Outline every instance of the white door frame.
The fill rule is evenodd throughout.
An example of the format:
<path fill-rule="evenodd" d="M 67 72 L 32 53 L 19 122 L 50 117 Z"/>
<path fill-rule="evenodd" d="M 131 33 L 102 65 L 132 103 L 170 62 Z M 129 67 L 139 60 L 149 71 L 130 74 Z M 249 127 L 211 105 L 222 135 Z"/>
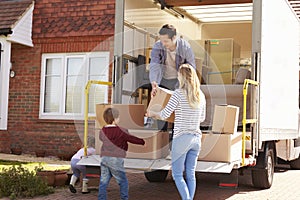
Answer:
<path fill-rule="evenodd" d="M 11 64 L 11 42 L 7 41 L 5 37 L 0 37 L 1 49 L 1 53 L 0 74 L 0 123 L 0 130 L 7 130 L 8 111 L 9 83 Z"/>

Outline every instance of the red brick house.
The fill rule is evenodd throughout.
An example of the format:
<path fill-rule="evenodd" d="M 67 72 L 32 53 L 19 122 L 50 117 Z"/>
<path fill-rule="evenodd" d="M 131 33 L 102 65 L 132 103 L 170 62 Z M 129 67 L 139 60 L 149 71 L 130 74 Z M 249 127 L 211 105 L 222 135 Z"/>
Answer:
<path fill-rule="evenodd" d="M 24 153 L 34 154 L 37 149 L 43 149 L 47 155 L 70 154 L 82 146 L 81 140 L 83 133 L 84 87 L 87 80 L 92 79 L 107 81 L 111 80 L 111 69 L 113 57 L 113 42 L 115 14 L 115 0 L 109 0 L 68 0 L 0 0 L 0 36 L 1 52 L 0 85 L 1 89 L 0 94 L 1 103 L 0 110 L 1 115 L 0 122 L 0 152 L 10 153 L 12 147 L 20 146 Z M 100 102 L 109 102 L 108 87 L 95 87 L 91 95 L 97 96 Z M 89 112 L 94 114 L 94 108 L 90 107 Z M 91 129 L 93 129 L 93 121 L 91 123 Z"/>

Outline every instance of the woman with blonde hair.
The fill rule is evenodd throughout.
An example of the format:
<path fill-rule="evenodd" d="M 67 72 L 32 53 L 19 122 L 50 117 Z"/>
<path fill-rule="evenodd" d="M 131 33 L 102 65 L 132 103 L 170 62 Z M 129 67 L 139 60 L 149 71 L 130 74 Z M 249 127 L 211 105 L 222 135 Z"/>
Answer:
<path fill-rule="evenodd" d="M 201 147 L 201 138 L 202 134 L 200 128 L 200 123 L 204 121 L 206 110 L 206 102 L 205 97 L 200 88 L 200 83 L 194 68 L 188 64 L 182 64 L 178 71 L 179 89 L 175 90 L 165 108 L 160 112 L 156 113 L 152 112 L 148 113 L 149 118 L 155 116 L 165 119 L 169 117 L 173 111 L 175 112 L 174 131 L 171 153 L 172 159 L 172 176 L 175 182 L 177 188 L 183 200 L 191 200 L 194 198 L 196 187 L 195 171 L 198 157 Z M 183 174 L 185 171 L 186 179 L 184 179 Z"/>

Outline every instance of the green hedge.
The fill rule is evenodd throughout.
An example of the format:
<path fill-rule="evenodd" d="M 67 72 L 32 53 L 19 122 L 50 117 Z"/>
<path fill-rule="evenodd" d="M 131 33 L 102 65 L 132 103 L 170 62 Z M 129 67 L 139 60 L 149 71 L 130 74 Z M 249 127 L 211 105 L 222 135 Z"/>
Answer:
<path fill-rule="evenodd" d="M 15 165 L 7 169 L 3 169 L 0 173 L 0 198 L 3 197 L 8 197 L 11 199 L 15 199 L 19 197 L 32 197 L 40 195 L 46 195 L 54 192 L 53 188 L 48 186 L 47 183 L 38 177 L 36 175 L 35 171 L 30 171 L 20 165 L 16 166 Z"/>

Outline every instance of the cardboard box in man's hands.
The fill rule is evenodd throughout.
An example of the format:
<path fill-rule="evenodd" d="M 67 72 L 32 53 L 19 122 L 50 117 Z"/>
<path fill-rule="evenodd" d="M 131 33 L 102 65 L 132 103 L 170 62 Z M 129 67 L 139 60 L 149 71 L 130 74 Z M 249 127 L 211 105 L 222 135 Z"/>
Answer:
<path fill-rule="evenodd" d="M 147 111 L 158 112 L 165 108 L 170 98 L 173 93 L 173 91 L 163 88 L 159 87 L 157 88 L 157 92 L 155 96 L 151 98 L 151 99 L 148 106 Z M 174 111 L 169 118 L 165 119 L 165 121 L 172 122 L 173 124 L 175 117 Z M 159 119 L 161 118 L 156 118 Z"/>

